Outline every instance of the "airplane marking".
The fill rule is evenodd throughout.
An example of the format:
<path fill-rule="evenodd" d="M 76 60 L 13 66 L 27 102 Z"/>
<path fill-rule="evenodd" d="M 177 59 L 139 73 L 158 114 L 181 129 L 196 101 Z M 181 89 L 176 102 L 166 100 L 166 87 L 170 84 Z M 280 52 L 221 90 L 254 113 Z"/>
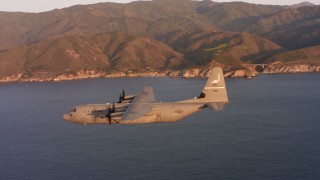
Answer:
<path fill-rule="evenodd" d="M 218 84 L 220 81 L 220 74 L 218 74 L 218 79 L 216 81 L 216 79 L 210 82 L 213 84 Z"/>
<path fill-rule="evenodd" d="M 220 89 L 224 89 L 226 87 L 205 87 L 205 89 L 209 90 Z"/>

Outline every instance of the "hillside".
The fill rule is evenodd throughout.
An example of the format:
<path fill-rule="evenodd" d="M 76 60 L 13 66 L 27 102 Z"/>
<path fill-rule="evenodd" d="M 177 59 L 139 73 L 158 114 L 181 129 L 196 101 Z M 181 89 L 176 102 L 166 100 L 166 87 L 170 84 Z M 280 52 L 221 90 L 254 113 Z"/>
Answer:
<path fill-rule="evenodd" d="M 125 32 L 134 35 L 146 35 L 154 37 L 162 35 L 172 31 L 184 29 L 204 29 L 216 31 L 219 29 L 214 26 L 206 21 L 208 20 L 193 11 L 193 2 L 188 0 L 178 0 L 174 1 L 164 0 L 158 0 L 150 2 L 145 2 L 139 1 L 126 4 L 108 3 L 104 3 L 89 5 L 79 5 L 68 8 L 55 10 L 42 13 L 14 13 L 0 12 L 0 24 L 8 30 L 0 31 L 0 49 L 8 49 L 18 47 L 22 45 L 26 45 L 49 38 L 67 35 L 92 35 L 113 32 Z"/>
<path fill-rule="evenodd" d="M 320 62 L 320 50 L 319 52 L 320 46 L 315 46 L 311 47 L 297 50 L 290 51 L 283 53 L 278 54 L 268 59 L 268 63 L 276 62 L 289 63 L 293 63 L 297 64 L 301 63 L 314 64 L 319 64 Z"/>
<path fill-rule="evenodd" d="M 216 3 L 207 0 L 203 1 L 179 0 L 172 1 L 168 0 L 155 0 L 153 1 L 138 1 L 126 4 L 108 3 L 102 3 L 90 5 L 81 5 L 40 13 L 16 13 L 0 12 L 0 23 L 4 27 L 0 34 L 0 49 L 8 49 L 18 47 L 29 44 L 52 37 L 56 37 L 66 35 L 92 35 L 120 31 L 135 35 L 145 35 L 162 40 L 156 37 L 165 37 L 166 34 L 182 30 L 195 30 L 214 31 L 218 32 L 223 30 L 254 33 L 258 35 L 263 35 L 270 40 L 278 39 L 263 34 L 267 34 L 268 26 L 256 26 L 256 23 L 261 24 L 265 24 L 259 22 L 277 15 L 291 10 L 281 6 L 273 6 L 250 4 L 241 2 L 223 3 Z M 309 18 L 309 11 L 301 11 L 301 17 Z M 305 23 L 299 23 L 303 30 L 305 25 L 307 30 L 309 25 Z M 278 23 L 283 24 L 289 23 L 287 18 Z M 318 9 L 313 11 L 319 11 Z"/>
<path fill-rule="evenodd" d="M 185 61 L 182 54 L 176 52 L 162 42 L 146 37 L 138 37 L 122 33 L 108 33 L 89 37 L 73 36 L 68 36 L 49 39 L 27 46 L 0 52 L 0 76 L 6 76 L 14 74 L 23 73 L 26 78 L 33 77 L 52 78 L 63 73 L 71 73 L 85 69 L 86 70 L 101 71 L 118 70 L 116 69 L 124 70 L 123 67 L 132 70 L 144 69 L 148 67 L 157 69 L 162 68 L 173 68 L 182 65 Z"/>
<path fill-rule="evenodd" d="M 48 79 L 61 74 L 73 74 L 83 70 L 98 72 L 116 72 L 175 69 L 184 69 L 190 67 L 204 67 L 211 63 L 218 63 L 229 68 L 239 68 L 248 63 L 271 63 L 277 61 L 286 61 L 287 56 L 291 57 L 290 53 L 299 52 L 298 54 L 310 54 L 308 47 L 312 47 L 313 52 L 320 51 L 320 7 L 306 3 L 299 4 L 295 6 L 273 6 L 253 4 L 240 2 L 218 3 L 207 0 L 202 1 L 180 0 L 154 0 L 152 1 L 138 1 L 126 4 L 112 3 L 103 3 L 88 5 L 80 5 L 39 13 L 18 13 L 0 12 L 0 78 L 19 75 L 25 78 L 39 77 Z"/>
<path fill-rule="evenodd" d="M 238 67 L 245 63 L 264 63 L 264 59 L 280 52 L 286 51 L 282 47 L 268 40 L 258 36 L 247 33 L 222 32 L 196 31 L 190 32 L 180 31 L 166 37 L 166 42 L 172 47 L 178 51 L 184 53 L 185 57 L 193 64 L 199 66 L 207 64 L 213 61 L 229 66 Z"/>
<path fill-rule="evenodd" d="M 171 1 L 169 0 L 156 0 L 152 1 L 138 1 L 126 4 L 110 3 L 103 3 L 88 5 L 81 5 L 40 13 L 18 13 L 0 12 L 0 23 L 2 26 L 0 33 L 0 50 L 9 49 L 23 46 L 49 38 L 70 35 L 91 36 L 97 34 L 116 32 L 125 32 L 129 34 L 140 36 L 149 36 L 162 41 L 166 41 L 166 35 L 183 30 L 194 30 L 219 32 L 224 31 L 243 32 L 247 32 L 262 36 L 288 49 L 296 49 L 318 45 L 319 41 L 319 22 L 320 6 L 313 6 L 309 3 L 303 3 L 292 7 L 282 6 L 275 6 L 252 4 L 240 2 L 222 3 L 217 3 L 207 0 L 202 1 L 180 0 Z"/>
<path fill-rule="evenodd" d="M 237 31 L 248 32 L 256 34 L 264 37 L 270 40 L 275 42 L 280 45 L 289 49 L 298 49 L 318 45 L 320 44 L 320 20 L 320 6 L 307 6 L 309 7 L 293 8 L 287 9 L 270 16 L 264 17 L 252 22 L 245 27 L 237 26 L 231 27 Z"/>
<path fill-rule="evenodd" d="M 316 5 L 310 2 L 306 1 L 296 4 L 288 6 L 287 8 L 296 8 L 305 7 L 312 6 L 316 6 Z"/>
<path fill-rule="evenodd" d="M 237 28 L 245 27 L 249 24 L 262 17 L 268 16 L 279 12 L 285 8 L 281 6 L 260 5 L 256 4 L 252 4 L 241 2 L 219 3 L 215 3 L 207 0 L 207 4 L 200 4 L 197 8 L 197 12 L 207 18 L 211 20 L 211 23 L 221 28 L 233 31 Z"/>
<path fill-rule="evenodd" d="M 169 37 L 168 39 L 172 40 L 171 44 L 172 48 L 181 43 L 186 45 L 180 52 L 173 50 L 169 45 L 154 39 L 147 37 L 141 37 L 129 35 L 125 33 L 111 33 L 92 36 L 67 36 L 47 39 L 24 47 L 8 50 L 0 52 L 0 76 L 7 76 L 13 74 L 23 73 L 26 78 L 34 77 L 52 78 L 60 74 L 76 72 L 84 69 L 91 71 L 127 71 L 129 70 L 142 71 L 147 68 L 155 70 L 174 69 L 180 69 L 192 65 L 202 66 L 213 61 L 229 66 L 240 67 L 242 63 L 246 63 L 258 61 L 262 57 L 266 55 L 272 55 L 276 52 L 281 51 L 281 47 L 263 38 L 245 33 L 235 33 L 195 32 L 187 37 L 189 38 L 184 38 L 183 33 L 179 36 Z"/>

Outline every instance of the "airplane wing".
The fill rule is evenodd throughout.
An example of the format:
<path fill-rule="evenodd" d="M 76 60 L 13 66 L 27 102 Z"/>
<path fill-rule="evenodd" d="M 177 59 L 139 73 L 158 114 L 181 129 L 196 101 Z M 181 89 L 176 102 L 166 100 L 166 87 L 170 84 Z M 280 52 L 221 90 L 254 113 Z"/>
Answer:
<path fill-rule="evenodd" d="M 137 95 L 129 106 L 124 114 L 121 119 L 122 120 L 134 120 L 144 115 L 152 109 L 152 106 L 145 103 L 152 103 L 156 101 L 154 93 L 152 87 L 144 87 L 140 93 L 140 94 Z"/>

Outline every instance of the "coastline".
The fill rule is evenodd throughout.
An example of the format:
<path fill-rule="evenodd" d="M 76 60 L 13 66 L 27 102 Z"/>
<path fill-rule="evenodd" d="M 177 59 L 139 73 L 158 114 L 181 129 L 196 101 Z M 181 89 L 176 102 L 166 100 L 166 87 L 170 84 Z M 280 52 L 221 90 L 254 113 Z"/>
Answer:
<path fill-rule="evenodd" d="M 82 70 L 72 73 L 63 73 L 53 76 L 49 73 L 43 72 L 37 72 L 35 76 L 30 77 L 26 77 L 24 73 L 20 73 L 14 74 L 0 78 L 0 83 L 28 82 L 50 82 L 69 81 L 85 79 L 102 78 L 122 78 L 145 77 L 171 77 L 194 78 L 203 78 L 207 77 L 211 66 L 200 68 L 191 68 L 183 70 L 165 70 L 163 71 L 149 70 L 142 72 L 135 72 L 131 71 L 121 72 L 115 71 L 111 73 L 99 72 L 94 71 Z M 250 79 L 260 74 L 279 74 L 302 73 L 311 73 L 320 72 L 320 64 L 287 64 L 276 62 L 278 63 L 266 64 L 243 64 L 241 68 L 233 69 L 229 67 L 223 67 L 225 72 L 225 78 L 245 78 Z"/>

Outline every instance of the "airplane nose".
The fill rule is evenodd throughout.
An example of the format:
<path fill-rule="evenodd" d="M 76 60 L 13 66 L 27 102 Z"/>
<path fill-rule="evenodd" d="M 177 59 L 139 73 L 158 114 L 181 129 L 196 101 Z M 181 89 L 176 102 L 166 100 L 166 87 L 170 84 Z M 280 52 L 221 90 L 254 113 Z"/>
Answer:
<path fill-rule="evenodd" d="M 69 114 L 64 114 L 63 117 L 63 119 L 69 121 L 70 119 L 70 118 Z"/>

